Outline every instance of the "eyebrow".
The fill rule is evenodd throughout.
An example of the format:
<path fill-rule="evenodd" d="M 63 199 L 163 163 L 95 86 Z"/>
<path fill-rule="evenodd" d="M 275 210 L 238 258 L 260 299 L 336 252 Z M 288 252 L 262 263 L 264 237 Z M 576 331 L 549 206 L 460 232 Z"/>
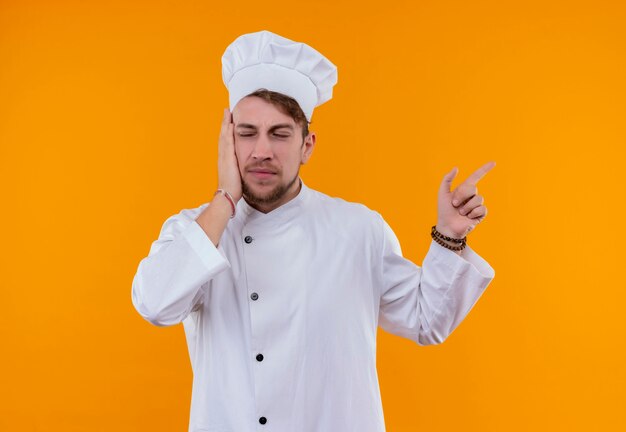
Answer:
<path fill-rule="evenodd" d="M 289 129 L 293 131 L 294 129 L 293 125 L 286 123 L 282 124 L 276 124 L 269 128 L 269 132 L 271 132 L 277 129 L 285 128 Z M 243 128 L 246 129 L 252 129 L 257 130 L 257 127 L 251 124 L 245 123 L 241 123 L 236 126 L 237 129 Z"/>

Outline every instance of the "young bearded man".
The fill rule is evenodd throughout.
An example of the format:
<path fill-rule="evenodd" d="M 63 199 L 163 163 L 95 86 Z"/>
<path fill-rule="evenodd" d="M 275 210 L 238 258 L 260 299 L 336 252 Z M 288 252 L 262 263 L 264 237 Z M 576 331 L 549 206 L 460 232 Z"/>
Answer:
<path fill-rule="evenodd" d="M 218 190 L 211 201 L 172 215 L 164 223 L 147 256 L 139 264 L 132 286 L 132 302 L 139 314 L 156 326 L 170 326 L 183 322 L 194 376 L 189 431 L 238 432 L 383 432 L 385 428 L 376 367 L 376 327 L 423 345 L 441 344 L 463 320 L 495 276 L 493 268 L 466 244 L 465 236 L 487 215 L 482 196 L 477 195 L 476 182 L 495 165 L 488 162 L 453 191 L 449 189 L 457 168 L 444 176 L 439 190 L 437 223 L 431 230 L 432 241 L 421 267 L 403 257 L 398 239 L 380 214 L 363 205 L 328 196 L 307 186 L 299 175 L 300 166 L 310 159 L 316 143 L 316 134 L 308 130 L 313 108 L 330 99 L 337 79 L 336 67 L 313 48 L 265 31 L 240 36 L 228 47 L 222 59 L 224 82 L 229 90 L 230 110 L 224 110 L 218 146 Z"/>

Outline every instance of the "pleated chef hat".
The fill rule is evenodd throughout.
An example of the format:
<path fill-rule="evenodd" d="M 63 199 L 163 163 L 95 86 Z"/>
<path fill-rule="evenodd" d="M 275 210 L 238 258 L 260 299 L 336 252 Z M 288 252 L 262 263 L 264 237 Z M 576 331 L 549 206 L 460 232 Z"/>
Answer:
<path fill-rule="evenodd" d="M 226 49 L 222 57 L 222 78 L 229 92 L 230 111 L 244 97 L 260 88 L 264 88 L 285 94 L 295 99 L 299 103 L 309 122 L 314 108 L 331 99 L 333 86 L 337 83 L 337 67 L 313 48 L 303 43 L 295 42 L 266 30 L 256 32 L 242 35 L 235 39 Z"/>

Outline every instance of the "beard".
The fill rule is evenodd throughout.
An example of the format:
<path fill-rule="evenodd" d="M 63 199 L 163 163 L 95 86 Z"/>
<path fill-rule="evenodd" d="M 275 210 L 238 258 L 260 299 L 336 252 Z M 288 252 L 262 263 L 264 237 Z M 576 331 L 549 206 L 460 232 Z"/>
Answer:
<path fill-rule="evenodd" d="M 242 194 L 250 204 L 262 204 L 264 205 L 271 204 L 283 198 L 288 191 L 299 178 L 299 169 L 298 171 L 292 180 L 286 184 L 279 184 L 270 191 L 264 195 L 255 194 L 253 190 L 245 180 L 242 181 Z"/>

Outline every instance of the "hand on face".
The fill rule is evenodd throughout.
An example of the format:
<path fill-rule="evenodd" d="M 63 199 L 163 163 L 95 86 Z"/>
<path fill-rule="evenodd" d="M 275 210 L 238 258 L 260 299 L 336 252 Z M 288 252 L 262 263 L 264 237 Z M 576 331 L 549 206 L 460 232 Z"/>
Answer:
<path fill-rule="evenodd" d="M 242 197 L 242 181 L 239 169 L 238 159 L 235 152 L 234 137 L 234 124 L 232 118 L 232 113 L 225 107 L 221 127 L 218 148 L 218 181 L 219 187 L 230 193 L 235 203 Z"/>
<path fill-rule="evenodd" d="M 476 184 L 485 174 L 495 166 L 495 162 L 491 161 L 481 167 L 472 174 L 451 193 L 450 186 L 458 171 L 456 167 L 450 172 L 445 175 L 441 183 L 438 196 L 438 219 L 436 229 L 445 235 L 455 238 L 460 238 L 464 237 L 475 228 L 476 225 L 484 219 L 487 213 L 487 209 L 484 205 L 484 201 L 483 197 L 477 194 L 477 189 Z"/>

